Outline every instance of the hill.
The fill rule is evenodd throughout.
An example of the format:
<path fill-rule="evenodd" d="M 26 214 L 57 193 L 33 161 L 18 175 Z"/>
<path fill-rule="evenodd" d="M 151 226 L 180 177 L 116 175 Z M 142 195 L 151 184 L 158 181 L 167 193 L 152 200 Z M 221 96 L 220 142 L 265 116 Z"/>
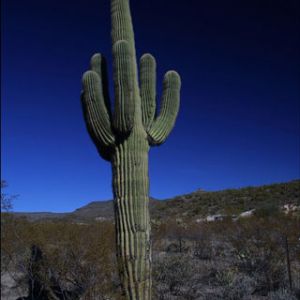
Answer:
<path fill-rule="evenodd" d="M 169 218 L 178 218 L 191 220 L 213 214 L 217 214 L 236 215 L 242 212 L 253 209 L 266 212 L 276 210 L 286 204 L 300 205 L 300 180 L 295 180 L 285 183 L 281 183 L 256 187 L 247 187 L 239 189 L 230 189 L 214 192 L 208 192 L 200 190 L 187 194 L 164 200 L 157 200 L 153 198 L 150 199 L 150 212 L 152 219 L 158 220 Z M 113 200 L 105 201 L 94 201 L 70 213 L 53 213 L 49 212 L 33 213 L 25 213 L 21 212 L 13 213 L 17 216 L 24 217 L 32 221 L 43 221 L 47 220 L 51 221 L 66 220 L 73 222 L 89 222 L 95 220 L 113 220 Z"/>

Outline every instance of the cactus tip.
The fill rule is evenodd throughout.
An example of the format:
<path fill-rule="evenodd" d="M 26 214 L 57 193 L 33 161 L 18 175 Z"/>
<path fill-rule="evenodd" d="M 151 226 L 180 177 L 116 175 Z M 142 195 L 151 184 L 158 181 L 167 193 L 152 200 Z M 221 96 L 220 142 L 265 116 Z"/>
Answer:
<path fill-rule="evenodd" d="M 146 53 L 142 55 L 140 59 L 141 60 L 151 60 L 155 62 L 155 59 L 153 55 L 149 53 Z"/>
<path fill-rule="evenodd" d="M 181 85 L 181 79 L 179 74 L 175 70 L 171 70 L 167 72 L 166 71 L 165 77 L 165 81 L 169 84 L 173 86 L 175 86 L 180 87 Z"/>

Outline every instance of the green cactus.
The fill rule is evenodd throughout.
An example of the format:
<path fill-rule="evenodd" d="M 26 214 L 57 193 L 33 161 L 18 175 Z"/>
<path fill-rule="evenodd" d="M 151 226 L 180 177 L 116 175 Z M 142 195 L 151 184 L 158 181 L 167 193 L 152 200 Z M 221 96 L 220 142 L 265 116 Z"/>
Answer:
<path fill-rule="evenodd" d="M 141 56 L 139 70 L 140 88 L 138 82 L 138 77 L 133 30 L 130 12 L 129 0 L 111 0 L 113 64 L 115 99 L 115 105 L 113 113 L 111 113 L 107 82 L 105 61 L 102 55 L 97 53 L 91 57 L 91 70 L 83 74 L 83 84 L 82 101 L 87 128 L 101 156 L 112 164 L 116 235 L 117 256 L 121 281 L 126 298 L 145 300 L 151 299 L 151 255 L 149 203 L 148 154 L 150 146 L 159 145 L 165 141 L 174 125 L 179 108 L 180 76 L 174 71 L 169 71 L 164 75 L 162 101 L 159 113 L 156 117 L 156 63 L 154 57 L 148 53 Z"/>

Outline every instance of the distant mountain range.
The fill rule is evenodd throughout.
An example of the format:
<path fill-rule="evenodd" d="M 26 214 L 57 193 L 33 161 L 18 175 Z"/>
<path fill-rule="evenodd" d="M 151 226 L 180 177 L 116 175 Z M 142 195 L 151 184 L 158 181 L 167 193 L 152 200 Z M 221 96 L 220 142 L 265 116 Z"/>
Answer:
<path fill-rule="evenodd" d="M 287 204 L 291 204 L 296 206 L 300 206 L 300 180 L 294 180 L 289 182 L 255 187 L 249 187 L 238 189 L 230 189 L 214 192 L 208 192 L 201 190 L 169 199 L 163 200 L 150 199 L 150 210 L 151 218 L 155 220 L 170 218 L 178 218 L 192 220 L 213 214 L 236 214 L 253 209 L 258 210 L 273 211 Z M 74 212 L 68 213 L 34 212 L 15 212 L 14 215 L 20 217 L 24 217 L 31 221 L 67 221 L 81 223 L 95 221 L 112 220 L 114 215 L 113 212 L 113 200 L 106 201 L 95 201 L 75 210 Z"/>
<path fill-rule="evenodd" d="M 77 222 L 84 222 L 97 220 L 99 221 L 104 220 L 108 220 L 113 219 L 114 215 L 113 206 L 113 200 L 107 200 L 105 201 L 95 201 L 91 202 L 84 206 L 75 210 L 75 211 L 68 213 L 63 213 L 41 212 L 14 212 L 14 215 L 20 217 L 24 217 L 31 221 L 46 221 L 63 220 L 68 221 L 66 220 Z M 150 209 L 158 204 L 161 201 L 150 198 Z"/>

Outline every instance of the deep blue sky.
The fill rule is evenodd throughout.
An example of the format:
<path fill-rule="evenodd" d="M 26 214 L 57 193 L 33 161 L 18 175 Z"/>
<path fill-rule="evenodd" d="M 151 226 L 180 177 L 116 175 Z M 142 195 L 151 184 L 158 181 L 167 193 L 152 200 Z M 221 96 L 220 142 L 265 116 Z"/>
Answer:
<path fill-rule="evenodd" d="M 150 51 L 156 58 L 158 66 L 158 88 L 160 94 L 163 74 L 170 69 L 176 69 L 182 76 L 182 92 L 180 113 L 175 127 L 165 145 L 150 150 L 150 177 L 151 195 L 160 199 L 194 191 L 199 188 L 213 190 L 286 181 L 300 177 L 299 147 L 299 115 L 300 79 L 299 36 L 300 2 L 296 0 L 277 1 L 263 0 L 234 0 L 190 1 L 158 0 L 147 1 L 133 0 L 131 4 L 138 56 Z M 110 165 L 100 158 L 86 131 L 80 105 L 81 75 L 87 68 L 90 56 L 95 52 L 102 52 L 108 59 L 111 77 L 110 9 L 108 0 L 42 0 L 2 0 L 2 79 L 1 83 L 2 113 L 2 178 L 9 182 L 8 193 L 21 194 L 14 204 L 15 211 L 71 211 L 93 200 L 112 199 Z"/>

